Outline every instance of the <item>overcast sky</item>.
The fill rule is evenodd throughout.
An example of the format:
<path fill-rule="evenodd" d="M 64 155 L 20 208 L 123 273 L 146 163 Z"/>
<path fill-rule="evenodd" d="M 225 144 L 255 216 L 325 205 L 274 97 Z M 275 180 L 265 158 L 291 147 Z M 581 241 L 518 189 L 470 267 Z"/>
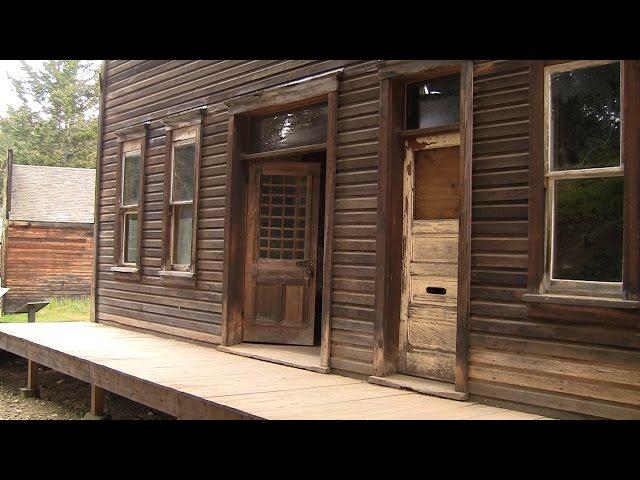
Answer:
<path fill-rule="evenodd" d="M 5 115 L 7 105 L 18 106 L 19 102 L 12 85 L 7 76 L 8 73 L 15 77 L 21 76 L 20 64 L 20 60 L 0 60 L 0 115 Z M 27 62 L 35 67 L 42 64 L 43 60 L 28 60 Z M 98 65 L 101 61 L 93 61 Z"/>

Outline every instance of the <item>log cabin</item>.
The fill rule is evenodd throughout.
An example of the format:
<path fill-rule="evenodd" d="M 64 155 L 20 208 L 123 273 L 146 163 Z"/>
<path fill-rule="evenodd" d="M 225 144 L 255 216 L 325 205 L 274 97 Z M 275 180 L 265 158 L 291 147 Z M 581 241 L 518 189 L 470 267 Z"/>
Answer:
<path fill-rule="evenodd" d="M 366 378 L 369 382 L 462 400 L 469 399 L 559 417 L 640 418 L 640 79 L 640 62 L 634 60 L 554 61 L 533 60 L 471 61 L 323 60 L 113 61 L 103 64 L 96 217 L 93 317 L 94 322 L 186 339 L 228 352 L 317 371 Z"/>
<path fill-rule="evenodd" d="M 93 267 L 93 252 L 95 169 L 12 164 L 8 161 L 2 217 L 3 218 L 1 263 L 2 267 L 2 286 L 10 289 L 2 298 L 2 313 L 12 313 L 27 302 L 44 301 L 53 298 L 77 298 L 90 296 Z"/>

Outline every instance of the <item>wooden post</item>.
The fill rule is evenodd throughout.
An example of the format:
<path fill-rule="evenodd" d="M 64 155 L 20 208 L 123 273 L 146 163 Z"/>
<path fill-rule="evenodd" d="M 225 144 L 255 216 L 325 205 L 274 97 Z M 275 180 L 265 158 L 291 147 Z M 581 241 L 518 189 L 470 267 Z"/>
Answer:
<path fill-rule="evenodd" d="M 36 314 L 35 306 L 33 305 L 29 305 L 28 310 L 28 323 L 35 323 L 35 312 Z"/>
<path fill-rule="evenodd" d="M 91 383 L 91 413 L 96 416 L 104 416 L 104 390 L 101 388 Z"/>
<path fill-rule="evenodd" d="M 105 420 L 110 417 L 105 413 L 105 390 L 100 387 L 96 386 L 95 384 L 91 384 L 90 403 L 90 411 L 85 414 L 84 419 L 89 420 Z"/>
<path fill-rule="evenodd" d="M 33 397 L 39 397 L 38 378 L 38 369 L 39 365 L 29 359 L 28 361 L 27 384 L 26 388 L 21 388 L 20 390 L 23 396 L 28 398 Z"/>

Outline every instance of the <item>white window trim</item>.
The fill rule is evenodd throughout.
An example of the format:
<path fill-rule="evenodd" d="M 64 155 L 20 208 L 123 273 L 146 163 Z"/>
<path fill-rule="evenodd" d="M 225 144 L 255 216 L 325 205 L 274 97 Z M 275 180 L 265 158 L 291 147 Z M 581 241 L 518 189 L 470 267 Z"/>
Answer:
<path fill-rule="evenodd" d="M 622 152 L 619 166 L 555 171 L 551 171 L 551 145 L 552 135 L 550 87 L 552 74 L 619 62 L 618 60 L 605 60 L 585 61 L 581 60 L 545 67 L 544 72 L 544 138 L 545 204 L 545 238 L 544 242 L 545 260 L 545 268 L 542 286 L 544 293 L 564 293 L 594 296 L 623 298 L 623 282 L 606 282 L 558 279 L 553 278 L 553 249 L 555 205 L 554 198 L 556 180 L 562 179 L 601 178 L 619 176 L 624 177 L 624 169 Z M 621 106 L 624 102 L 622 96 L 622 67 L 620 73 L 621 93 L 620 91 Z M 624 124 L 621 122 L 620 137 L 622 142 Z"/>

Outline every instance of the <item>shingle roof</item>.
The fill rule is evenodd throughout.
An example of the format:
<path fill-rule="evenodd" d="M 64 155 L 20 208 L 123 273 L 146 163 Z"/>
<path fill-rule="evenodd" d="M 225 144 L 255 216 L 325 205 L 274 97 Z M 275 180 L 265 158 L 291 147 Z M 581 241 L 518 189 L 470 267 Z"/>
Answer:
<path fill-rule="evenodd" d="M 11 191 L 11 208 L 9 218 L 13 220 L 51 222 L 94 223 L 94 207 L 95 169 L 25 165 L 13 164 L 12 168 Z"/>

